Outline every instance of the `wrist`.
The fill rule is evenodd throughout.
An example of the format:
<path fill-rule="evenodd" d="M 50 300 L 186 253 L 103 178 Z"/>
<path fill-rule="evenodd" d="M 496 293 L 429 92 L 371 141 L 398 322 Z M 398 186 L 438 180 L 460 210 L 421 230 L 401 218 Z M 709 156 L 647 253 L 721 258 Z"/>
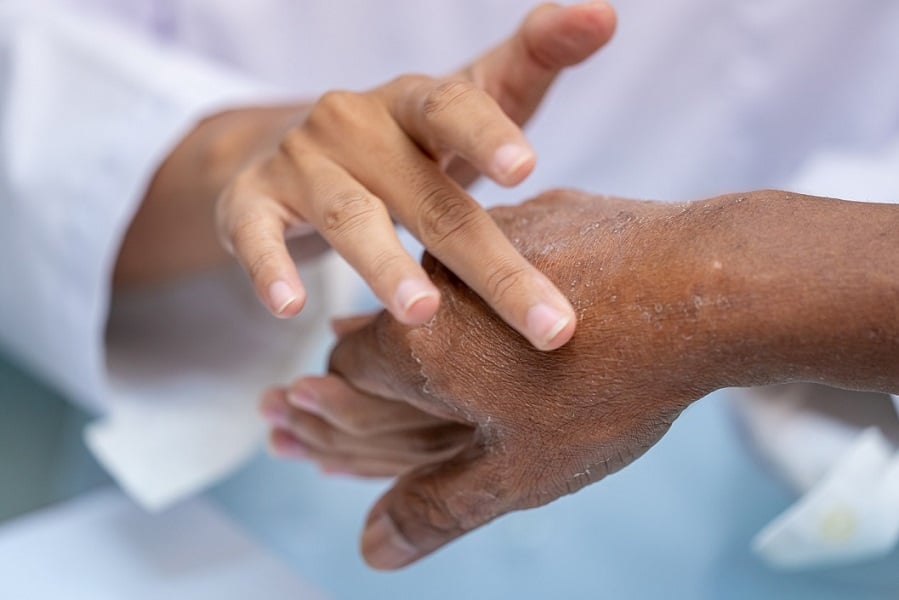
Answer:
<path fill-rule="evenodd" d="M 709 345 L 704 354 L 718 364 L 705 366 L 715 372 L 715 387 L 760 385 L 794 381 L 814 381 L 838 386 L 888 391 L 897 378 L 899 343 L 899 252 L 896 233 L 899 219 L 896 206 L 856 203 L 771 191 L 719 197 L 697 205 L 703 217 L 697 218 L 691 245 L 696 282 L 711 292 L 712 305 L 699 322 L 701 343 Z"/>

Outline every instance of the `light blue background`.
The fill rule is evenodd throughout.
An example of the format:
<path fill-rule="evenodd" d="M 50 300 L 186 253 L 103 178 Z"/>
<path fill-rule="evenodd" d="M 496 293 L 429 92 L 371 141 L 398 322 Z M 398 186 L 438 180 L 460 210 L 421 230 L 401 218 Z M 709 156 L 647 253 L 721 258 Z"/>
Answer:
<path fill-rule="evenodd" d="M 751 536 L 793 500 L 787 490 L 768 475 L 744 448 L 722 392 L 692 406 L 657 447 L 630 468 L 577 494 L 538 510 L 513 514 L 463 538 L 425 561 L 394 574 L 377 573 L 366 568 L 357 553 L 358 535 L 368 507 L 384 484 L 323 477 L 309 466 L 278 462 L 262 455 L 234 478 L 212 490 L 209 495 L 252 534 L 292 564 L 300 573 L 340 599 L 422 598 L 435 599 L 485 598 L 770 599 L 860 600 L 899 598 L 899 554 L 864 566 L 798 574 L 776 573 L 758 562 L 748 551 Z M 78 434 L 86 418 L 45 387 L 7 363 L 0 365 L 0 519 L 64 498 L 106 481 L 83 447 Z"/>

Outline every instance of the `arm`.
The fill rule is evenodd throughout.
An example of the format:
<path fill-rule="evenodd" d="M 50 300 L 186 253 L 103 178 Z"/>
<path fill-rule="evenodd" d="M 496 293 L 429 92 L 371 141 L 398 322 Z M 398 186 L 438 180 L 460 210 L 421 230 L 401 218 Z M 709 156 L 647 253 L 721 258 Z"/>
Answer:
<path fill-rule="evenodd" d="M 707 202 L 709 214 L 697 219 L 694 281 L 706 280 L 726 301 L 699 325 L 706 331 L 709 347 L 717 346 L 725 363 L 718 387 L 755 385 L 794 381 L 812 381 L 847 388 L 889 392 L 899 391 L 899 235 L 899 206 L 839 201 L 767 191 L 743 196 L 731 196 Z"/>
<path fill-rule="evenodd" d="M 272 444 L 296 454 L 298 445 L 306 455 L 337 470 L 365 470 L 339 457 L 377 456 L 371 436 L 354 436 L 367 441 L 364 453 L 348 452 L 340 437 L 316 433 L 302 415 L 318 413 L 335 429 L 346 431 L 352 405 L 370 413 L 354 420 L 378 424 L 378 402 L 387 407 L 398 398 L 426 413 L 471 427 L 468 445 L 449 459 L 436 458 L 427 468 L 406 472 L 372 510 L 362 544 L 367 560 L 378 568 L 395 568 L 415 560 L 460 535 L 512 510 L 538 506 L 618 471 L 653 446 L 687 405 L 718 388 L 804 380 L 894 393 L 899 387 L 899 207 L 846 202 L 767 191 L 678 205 L 638 202 L 566 192 L 551 193 L 518 207 L 495 210 L 492 215 L 528 258 L 568 291 L 582 323 L 570 344 L 553 353 L 537 353 L 492 315 L 479 299 L 428 256 L 424 262 L 450 302 L 427 327 L 408 328 L 383 315 L 343 336 L 331 359 L 336 377 L 302 380 L 282 398 L 268 397 L 263 407 L 276 426 Z M 428 461 L 408 459 L 408 467 Z"/>

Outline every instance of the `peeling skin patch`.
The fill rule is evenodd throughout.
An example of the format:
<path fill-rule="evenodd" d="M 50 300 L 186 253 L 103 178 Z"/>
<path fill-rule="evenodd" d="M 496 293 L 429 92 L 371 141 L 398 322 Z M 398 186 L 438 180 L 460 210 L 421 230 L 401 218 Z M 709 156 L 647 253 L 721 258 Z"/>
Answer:
<path fill-rule="evenodd" d="M 417 344 L 423 341 L 422 336 L 431 337 L 438 322 L 438 316 L 436 313 L 429 321 L 417 327 L 410 329 L 406 334 L 410 355 L 419 367 L 419 374 L 424 382 L 421 389 L 422 396 L 440 406 L 444 413 L 459 416 L 466 422 L 473 423 L 472 415 L 463 409 L 456 403 L 445 402 L 435 390 L 423 359 L 416 351 Z"/>

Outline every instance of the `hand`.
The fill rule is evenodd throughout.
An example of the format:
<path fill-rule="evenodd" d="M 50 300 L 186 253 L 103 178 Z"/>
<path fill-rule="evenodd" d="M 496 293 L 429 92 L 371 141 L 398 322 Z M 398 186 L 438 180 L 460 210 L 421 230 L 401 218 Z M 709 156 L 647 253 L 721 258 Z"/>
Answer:
<path fill-rule="evenodd" d="M 416 467 L 449 459 L 473 442 L 473 428 L 437 417 L 405 403 L 361 394 L 338 377 L 332 376 L 301 379 L 289 387 L 273 388 L 263 395 L 259 410 L 273 427 L 268 444 L 274 454 L 282 458 L 313 460 L 325 473 L 372 477 L 397 477 Z"/>
<path fill-rule="evenodd" d="M 548 354 L 525 345 L 474 293 L 429 255 L 423 263 L 446 299 L 434 322 L 411 328 L 383 313 L 362 328 L 344 334 L 332 357 L 332 369 L 360 391 L 343 386 L 336 395 L 314 378 L 298 382 L 307 399 L 295 406 L 328 413 L 334 404 L 351 405 L 357 419 L 373 419 L 372 410 L 398 405 L 385 398 L 401 399 L 425 413 L 475 428 L 471 441 L 450 458 L 427 457 L 426 466 L 405 474 L 372 510 L 362 542 L 366 559 L 376 568 L 396 568 L 420 558 L 458 536 L 512 510 L 539 506 L 597 480 L 633 461 L 662 436 L 682 408 L 714 387 L 697 365 L 690 340 L 699 338 L 692 321 L 703 308 L 681 285 L 687 266 L 674 261 L 678 217 L 685 208 L 560 192 L 549 194 L 518 207 L 492 210 L 497 223 L 528 259 L 568 293 L 581 318 L 578 333 L 566 347 Z M 335 471 L 353 472 L 354 453 L 337 447 L 328 453 Z M 303 426 L 293 432 L 308 439 Z M 305 418 L 295 409 L 295 423 Z M 274 439 L 275 448 L 286 440 Z"/>
<path fill-rule="evenodd" d="M 570 345 L 549 354 L 525 346 L 472 292 L 430 256 L 423 261 L 447 299 L 433 322 L 412 329 L 386 315 L 347 326 L 332 356 L 332 369 L 357 390 L 341 385 L 337 394 L 314 378 L 298 382 L 306 399 L 293 408 L 328 412 L 333 401 L 352 406 L 357 420 L 373 421 L 397 407 L 388 398 L 403 400 L 421 411 L 475 428 L 470 438 L 451 459 L 427 458 L 418 469 L 404 474 L 372 510 L 362 542 L 365 558 L 377 568 L 396 568 L 420 558 L 458 536 L 512 510 L 541 505 L 600 479 L 633 461 L 660 438 L 685 406 L 716 388 L 793 381 L 815 381 L 856 389 L 899 392 L 899 311 L 895 302 L 899 283 L 899 240 L 893 235 L 899 222 L 899 207 L 830 200 L 767 191 L 672 206 L 556 191 L 518 207 L 493 210 L 493 217 L 524 254 L 568 292 L 582 323 Z M 330 448 L 329 456 L 342 472 L 353 472 L 352 444 Z"/>
<path fill-rule="evenodd" d="M 438 309 L 439 292 L 420 265 L 400 245 L 391 218 L 408 228 L 429 250 L 476 291 L 508 323 L 539 349 L 554 349 L 569 341 L 575 327 L 575 316 L 566 298 L 519 254 L 486 213 L 463 189 L 481 172 L 502 185 L 517 185 L 532 171 L 536 159 L 520 128 L 531 116 L 560 69 L 584 61 L 609 39 L 616 23 L 613 10 L 602 1 L 567 7 L 545 5 L 533 11 L 510 39 L 456 74 L 443 78 L 407 75 L 366 93 L 329 92 L 286 129 L 273 152 L 243 168 L 221 195 L 216 210 L 220 237 L 248 272 L 260 297 L 273 313 L 284 318 L 299 313 L 306 295 L 285 244 L 285 238 L 317 231 L 357 270 L 396 319 L 409 325 L 427 322 Z"/>

